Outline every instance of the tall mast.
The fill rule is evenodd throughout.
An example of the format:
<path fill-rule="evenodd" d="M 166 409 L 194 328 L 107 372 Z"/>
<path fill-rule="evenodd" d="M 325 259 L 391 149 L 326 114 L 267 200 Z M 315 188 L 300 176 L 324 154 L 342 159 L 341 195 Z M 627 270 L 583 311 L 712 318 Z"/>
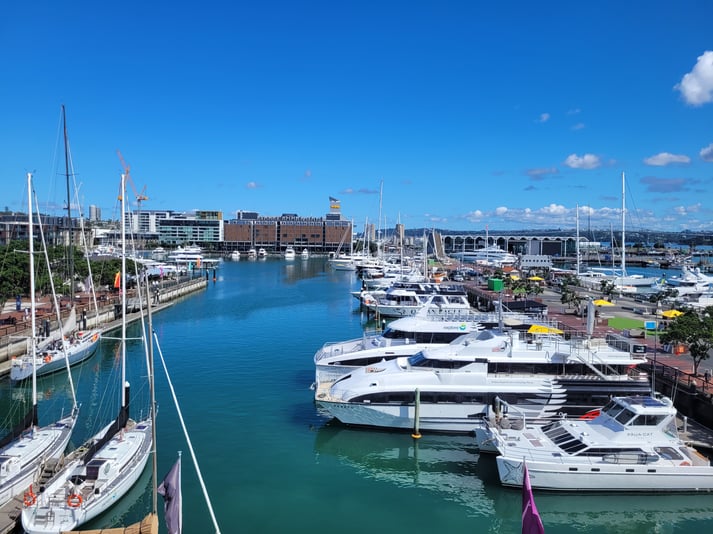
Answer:
<path fill-rule="evenodd" d="M 121 239 L 121 266 L 120 283 L 122 316 L 121 331 L 121 369 L 122 375 L 121 386 L 121 405 L 122 409 L 127 406 L 126 389 L 126 312 L 127 308 L 126 303 L 126 228 L 125 211 L 126 175 L 122 173 L 121 178 Z"/>
<path fill-rule="evenodd" d="M 625 249 L 625 218 L 626 214 L 625 201 L 625 175 L 622 171 L 622 232 L 621 245 L 622 249 L 621 256 L 621 261 L 622 277 L 626 276 L 626 263 L 625 258 L 626 254 Z"/>
<path fill-rule="evenodd" d="M 28 204 L 28 244 L 29 258 L 30 280 L 30 304 L 31 318 L 30 353 L 32 358 L 33 366 L 32 382 L 33 426 L 38 425 L 37 404 L 36 365 L 36 307 L 35 284 L 34 251 L 34 236 L 32 202 L 32 174 L 27 172 Z"/>
<path fill-rule="evenodd" d="M 67 205 L 68 241 L 68 261 L 70 284 L 70 307 L 74 305 L 74 262 L 73 239 L 72 219 L 71 208 L 70 175 L 69 170 L 69 153 L 65 106 L 62 104 L 63 135 L 64 139 L 65 167 L 66 186 L 67 198 Z"/>
<path fill-rule="evenodd" d="M 580 250 L 579 227 L 579 209 L 577 203 L 576 208 L 576 273 L 578 277 L 581 273 L 580 254 Z"/>

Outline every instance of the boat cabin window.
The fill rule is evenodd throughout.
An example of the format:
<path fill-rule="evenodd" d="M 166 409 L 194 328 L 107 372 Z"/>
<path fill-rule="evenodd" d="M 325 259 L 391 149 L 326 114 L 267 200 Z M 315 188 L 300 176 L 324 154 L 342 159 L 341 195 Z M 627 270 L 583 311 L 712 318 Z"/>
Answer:
<path fill-rule="evenodd" d="M 615 418 L 617 421 L 623 425 L 627 425 L 636 415 L 634 412 L 627 408 L 626 408 L 619 412 Z"/>
<path fill-rule="evenodd" d="M 666 416 L 665 414 L 641 414 L 634 419 L 631 424 L 638 426 L 658 426 L 661 422 L 665 420 Z"/>
<path fill-rule="evenodd" d="M 610 417 L 615 418 L 626 408 L 624 406 L 616 402 L 612 401 L 605 406 L 602 410 L 603 413 L 607 413 Z"/>
<path fill-rule="evenodd" d="M 681 460 L 685 458 L 674 448 L 670 447 L 654 447 L 654 451 L 660 456 L 665 459 L 672 460 Z"/>

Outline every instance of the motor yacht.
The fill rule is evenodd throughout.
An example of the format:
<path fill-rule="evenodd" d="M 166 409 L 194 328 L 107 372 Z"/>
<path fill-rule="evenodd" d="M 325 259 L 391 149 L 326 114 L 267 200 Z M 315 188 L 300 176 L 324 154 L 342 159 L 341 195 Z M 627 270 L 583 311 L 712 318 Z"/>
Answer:
<path fill-rule="evenodd" d="M 599 412 L 575 419 L 559 417 L 545 423 L 530 422 L 519 410 L 509 409 L 504 414 L 498 405 L 484 431 L 476 432 L 476 439 L 482 451 L 493 449 L 500 455 L 496 458 L 499 477 L 502 484 L 508 486 L 523 486 L 523 464 L 527 464 L 531 487 L 535 489 L 558 491 L 675 493 L 673 492 L 713 492 L 713 470 L 708 459 L 680 438 L 677 430 L 676 411 L 671 400 L 665 397 L 637 396 L 613 397 Z"/>
<path fill-rule="evenodd" d="M 319 407 L 343 423 L 353 425 L 394 428 L 415 428 L 443 432 L 473 432 L 486 413 L 488 407 L 496 397 L 503 398 L 529 416 L 538 417 L 561 412 L 580 414 L 607 403 L 611 395 L 651 394 L 651 386 L 647 375 L 639 371 L 637 366 L 646 361 L 645 355 L 632 353 L 615 347 L 614 340 L 594 339 L 567 339 L 555 334 L 530 334 L 530 330 L 545 331 L 543 327 L 531 327 L 527 332 L 484 330 L 469 334 L 444 347 L 424 349 L 410 357 L 400 357 L 359 368 L 333 382 L 320 384 L 315 391 L 315 400 Z"/>

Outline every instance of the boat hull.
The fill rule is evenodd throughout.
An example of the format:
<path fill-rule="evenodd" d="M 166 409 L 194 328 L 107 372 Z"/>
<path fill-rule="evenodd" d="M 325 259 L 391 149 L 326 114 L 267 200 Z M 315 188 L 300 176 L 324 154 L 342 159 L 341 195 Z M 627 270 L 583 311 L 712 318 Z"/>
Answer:
<path fill-rule="evenodd" d="M 91 357 L 97 350 L 100 340 L 99 331 L 86 333 L 86 339 L 81 340 L 78 344 L 67 349 L 67 356 L 70 366 L 80 363 Z M 36 373 L 38 377 L 50 374 L 56 372 L 66 370 L 66 366 L 64 354 L 63 350 L 54 350 L 41 356 L 35 358 Z M 12 363 L 10 376 L 12 381 L 20 381 L 31 377 L 33 365 L 32 358 L 26 356 L 21 358 L 16 358 Z"/>
<path fill-rule="evenodd" d="M 671 462 L 667 465 L 647 464 L 612 463 L 593 460 L 573 465 L 571 461 L 559 463 L 526 459 L 531 488 L 550 491 L 625 492 L 665 493 L 680 492 L 713 492 L 713 468 L 706 466 L 690 466 L 682 467 Z M 501 483 L 506 486 L 521 487 L 523 479 L 523 458 L 497 456 L 496 461 Z"/>

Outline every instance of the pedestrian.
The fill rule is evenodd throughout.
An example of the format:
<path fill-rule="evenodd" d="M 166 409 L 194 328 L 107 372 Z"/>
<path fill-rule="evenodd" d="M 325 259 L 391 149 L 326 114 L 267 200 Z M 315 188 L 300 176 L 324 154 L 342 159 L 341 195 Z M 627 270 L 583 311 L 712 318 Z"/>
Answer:
<path fill-rule="evenodd" d="M 705 369 L 704 374 L 704 378 L 706 383 L 709 383 L 711 378 L 711 370 L 709 369 Z"/>

